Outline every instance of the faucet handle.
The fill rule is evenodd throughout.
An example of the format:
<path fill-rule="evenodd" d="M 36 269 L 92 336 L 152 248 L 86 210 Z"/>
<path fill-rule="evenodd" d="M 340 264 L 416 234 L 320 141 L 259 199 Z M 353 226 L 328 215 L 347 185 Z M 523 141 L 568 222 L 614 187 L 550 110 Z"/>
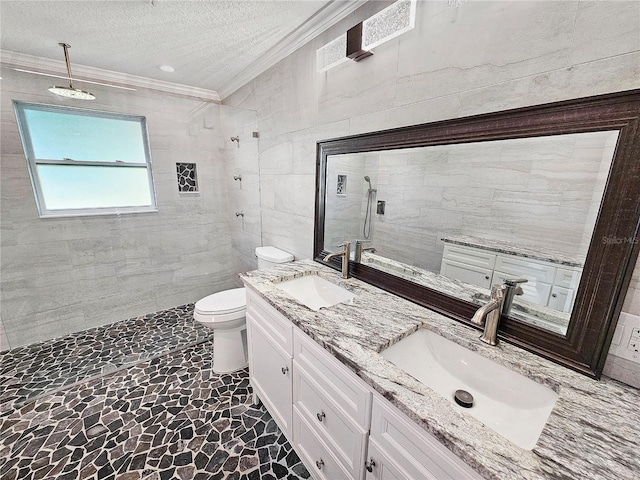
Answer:
<path fill-rule="evenodd" d="M 346 250 L 349 246 L 350 248 L 350 242 L 348 241 L 346 241 L 342 243 L 337 245 L 337 247 L 342 247 Z"/>
<path fill-rule="evenodd" d="M 523 278 L 517 278 L 515 279 L 504 279 L 504 284 L 510 287 L 515 287 L 519 285 L 517 284 L 523 283 L 527 283 L 529 279 Z M 519 287 L 521 291 L 521 289 L 519 286 L 518 289 Z"/>
<path fill-rule="evenodd" d="M 371 243 L 372 241 L 373 240 L 365 239 L 356 239 L 355 242 L 357 244 Z"/>

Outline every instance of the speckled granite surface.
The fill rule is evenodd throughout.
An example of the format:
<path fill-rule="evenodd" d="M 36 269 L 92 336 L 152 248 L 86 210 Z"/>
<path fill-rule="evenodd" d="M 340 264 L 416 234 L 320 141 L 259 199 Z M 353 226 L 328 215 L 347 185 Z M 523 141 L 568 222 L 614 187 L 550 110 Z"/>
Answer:
<path fill-rule="evenodd" d="M 520 245 L 509 244 L 508 242 L 496 241 L 477 237 L 460 235 L 441 238 L 445 243 L 449 243 L 478 248 L 495 252 L 525 257 L 558 264 L 576 267 L 584 267 L 584 257 L 580 257 L 563 252 L 547 249 L 543 252 L 538 249 Z"/>
<path fill-rule="evenodd" d="M 426 286 L 454 297 L 480 305 L 486 304 L 490 296 L 490 290 L 423 269 L 407 265 L 366 251 L 362 256 L 362 263 L 395 275 L 418 284 Z M 512 305 L 511 316 L 522 321 L 560 334 L 565 336 L 570 318 L 570 314 L 522 300 L 520 297 L 516 297 Z"/>
<path fill-rule="evenodd" d="M 405 413 L 487 479 L 638 479 L 640 470 L 640 435 L 637 428 L 640 423 L 640 391 L 609 379 L 595 381 L 503 342 L 495 348 L 478 342 L 478 332 L 443 316 L 355 279 L 342 279 L 337 272 L 312 261 L 302 261 L 280 266 L 270 270 L 249 272 L 240 276 L 247 286 L 258 292 L 280 312 Z M 427 328 L 521 374 L 550 387 L 560 395 L 536 446 L 532 451 L 523 450 L 505 439 L 383 358 L 379 352 L 418 329 Z M 317 274 L 357 294 L 352 304 L 339 304 L 315 313 L 275 287 L 275 283 L 306 274 Z"/>

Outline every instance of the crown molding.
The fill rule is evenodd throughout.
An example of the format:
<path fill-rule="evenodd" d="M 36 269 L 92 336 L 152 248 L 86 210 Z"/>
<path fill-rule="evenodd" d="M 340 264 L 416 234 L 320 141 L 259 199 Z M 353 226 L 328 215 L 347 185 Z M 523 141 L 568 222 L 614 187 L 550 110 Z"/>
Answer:
<path fill-rule="evenodd" d="M 299 26 L 273 48 L 250 65 L 217 91 L 157 80 L 73 63 L 73 79 L 82 82 L 83 80 L 107 83 L 124 87 L 148 89 L 185 97 L 194 98 L 209 102 L 219 103 L 225 98 L 292 53 L 365 4 L 369 0 L 333 0 L 303 24 Z M 0 62 L 3 67 L 31 70 L 35 72 L 67 76 L 65 61 L 56 60 L 4 50 L 0 50 Z"/>
<path fill-rule="evenodd" d="M 222 100 L 292 53 L 365 4 L 369 0 L 353 0 L 349 1 L 335 0 L 314 15 L 306 22 L 297 28 L 277 45 L 237 75 L 229 82 L 220 88 L 218 92 Z"/>
<path fill-rule="evenodd" d="M 147 89 L 158 91 L 180 96 L 198 99 L 208 102 L 220 103 L 221 99 L 217 91 L 211 90 L 147 78 L 73 63 L 73 80 L 80 82 L 84 80 L 107 83 L 123 87 Z M 0 49 L 0 62 L 4 68 L 19 68 L 36 72 L 59 75 L 67 75 L 65 62 Z"/>

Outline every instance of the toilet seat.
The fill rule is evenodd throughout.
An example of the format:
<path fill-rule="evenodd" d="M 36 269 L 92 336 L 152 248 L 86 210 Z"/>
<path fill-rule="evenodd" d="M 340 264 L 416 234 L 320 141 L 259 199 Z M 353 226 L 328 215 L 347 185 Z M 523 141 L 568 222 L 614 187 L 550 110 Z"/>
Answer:
<path fill-rule="evenodd" d="M 244 313 L 246 309 L 246 294 L 245 288 L 237 288 L 216 293 L 208 296 L 196 302 L 194 313 L 199 315 L 208 316 L 228 315 Z"/>

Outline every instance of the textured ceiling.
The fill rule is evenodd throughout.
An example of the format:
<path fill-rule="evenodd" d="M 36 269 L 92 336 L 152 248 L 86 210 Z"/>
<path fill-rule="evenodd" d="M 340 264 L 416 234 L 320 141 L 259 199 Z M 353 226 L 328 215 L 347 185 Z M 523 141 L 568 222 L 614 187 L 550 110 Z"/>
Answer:
<path fill-rule="evenodd" d="M 148 78 L 219 91 L 250 65 L 289 36 L 299 27 L 309 21 L 317 12 L 333 2 L 328 0 L 266 0 L 252 1 L 238 0 L 190 1 L 156 0 L 102 0 L 63 1 L 59 0 L 28 1 L 0 0 L 0 47 L 5 50 L 52 59 L 63 59 L 63 52 L 57 43 L 65 42 L 71 45 L 70 56 L 72 63 L 105 69 Z M 173 73 L 162 72 L 156 67 L 166 64 L 173 66 L 177 70 Z"/>

